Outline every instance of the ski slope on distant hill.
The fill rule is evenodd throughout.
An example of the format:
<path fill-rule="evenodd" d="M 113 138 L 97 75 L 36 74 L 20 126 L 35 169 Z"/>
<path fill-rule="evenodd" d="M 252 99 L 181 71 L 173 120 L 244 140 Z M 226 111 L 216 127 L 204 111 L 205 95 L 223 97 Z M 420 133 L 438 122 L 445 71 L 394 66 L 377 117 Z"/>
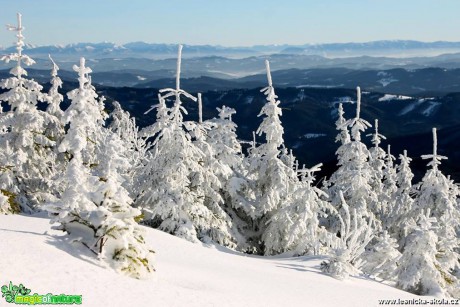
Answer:
<path fill-rule="evenodd" d="M 391 299 L 431 299 L 426 297 L 418 297 L 372 280 L 364 278 L 354 278 L 344 281 L 336 280 L 320 272 L 319 266 L 324 257 L 267 257 L 249 256 L 219 247 L 194 244 L 148 227 L 146 241 L 156 252 L 156 273 L 152 280 L 137 280 L 129 278 L 103 267 L 89 250 L 81 246 L 72 246 L 66 242 L 62 233 L 50 229 L 48 218 L 16 215 L 0 215 L 0 286 L 7 285 L 11 281 L 17 285 L 21 283 L 32 290 L 31 294 L 68 294 L 82 295 L 82 306 L 245 306 L 379 306 L 378 300 Z M 4 298 L 0 298 L 0 306 L 15 305 L 6 303 Z"/>

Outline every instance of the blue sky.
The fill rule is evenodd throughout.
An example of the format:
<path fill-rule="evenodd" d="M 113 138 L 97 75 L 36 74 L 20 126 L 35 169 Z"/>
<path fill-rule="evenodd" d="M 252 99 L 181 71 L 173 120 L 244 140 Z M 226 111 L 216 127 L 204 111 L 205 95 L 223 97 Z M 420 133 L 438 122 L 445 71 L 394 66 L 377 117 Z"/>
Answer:
<path fill-rule="evenodd" d="M 0 0 L 0 24 L 16 23 L 15 12 L 21 12 L 26 30 L 25 34 L 27 42 L 40 45 L 109 41 L 119 43 L 142 41 L 157 43 L 212 44 L 230 46 L 245 46 L 263 44 L 293 44 L 339 42 L 360 42 L 391 39 L 406 39 L 426 41 L 444 40 L 449 41 L 460 41 L 460 0 L 282 0 L 278 1 L 240 0 L 90 0 Z M 0 46 L 10 46 L 14 40 L 12 33 L 0 29 Z"/>

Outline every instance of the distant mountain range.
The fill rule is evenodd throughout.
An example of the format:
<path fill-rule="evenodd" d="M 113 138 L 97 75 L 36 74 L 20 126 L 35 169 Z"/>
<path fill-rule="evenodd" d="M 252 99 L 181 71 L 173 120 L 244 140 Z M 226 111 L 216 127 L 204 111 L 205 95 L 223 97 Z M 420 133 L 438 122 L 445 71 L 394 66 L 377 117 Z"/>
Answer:
<path fill-rule="evenodd" d="M 400 58 L 363 56 L 342 58 L 328 58 L 318 55 L 286 54 L 276 54 L 253 56 L 241 58 L 230 58 L 219 56 L 185 57 L 182 66 L 182 76 L 186 78 L 193 78 L 206 77 L 231 80 L 237 82 L 242 81 L 246 82 L 260 77 L 256 75 L 263 75 L 265 70 L 264 59 L 270 59 L 272 71 L 284 71 L 282 74 L 299 77 L 296 82 L 286 81 L 286 86 L 317 85 L 337 85 L 360 81 L 353 77 L 352 71 L 360 71 L 365 74 L 373 74 L 373 71 L 381 71 L 394 70 L 391 74 L 401 75 L 396 69 L 405 69 L 410 75 L 412 71 L 427 68 L 437 68 L 451 70 L 460 68 L 460 53 L 455 53 L 429 57 L 422 57 Z M 72 71 L 72 66 L 78 62 L 80 56 L 86 56 L 87 64 L 96 74 L 105 75 L 99 79 L 95 74 L 94 76 L 98 83 L 113 86 L 135 86 L 164 78 L 171 78 L 175 75 L 176 63 L 176 55 L 172 54 L 167 59 L 158 59 L 134 57 L 119 58 L 108 52 L 105 58 L 97 58 L 97 54 L 74 51 L 76 53 L 50 53 L 63 71 Z M 37 61 L 30 69 L 51 70 L 51 63 L 48 57 L 48 53 L 32 54 L 31 51 L 39 49 L 39 47 L 25 51 Z M 386 78 L 382 75 L 376 80 L 382 80 L 384 88 L 386 83 L 398 84 L 390 77 Z M 0 61 L 0 70 L 5 70 L 12 67 L 12 63 L 6 64 Z M 440 80 L 434 78 L 431 87 Z M 338 75 L 346 76 L 347 80 L 342 80 Z M 416 87 L 426 87 L 422 85 L 412 84 Z M 442 71 L 435 73 L 441 77 Z M 448 72 L 444 77 L 451 77 Z M 319 75 L 325 79 L 318 80 Z M 401 80 L 402 76 L 393 79 Z M 188 51 L 184 48 L 184 56 Z M 313 74 L 310 70 L 317 70 Z M 170 47 L 175 50 L 175 45 Z M 49 75 L 45 71 L 43 75 Z M 240 79 L 245 77 L 249 79 Z"/>
<path fill-rule="evenodd" d="M 398 57 L 421 56 L 431 56 L 446 53 L 453 53 L 460 52 L 460 42 L 448 42 L 444 41 L 430 42 L 424 42 L 408 40 L 393 40 L 389 41 L 377 41 L 361 43 L 335 43 L 292 45 L 259 45 L 247 47 L 228 47 L 213 45 L 184 45 L 184 57 L 197 57 L 215 55 L 229 57 L 243 57 L 274 54 L 319 55 L 327 57 L 345 57 L 366 55 L 371 56 L 394 56 Z M 134 42 L 121 45 L 108 42 L 100 43 L 76 43 L 63 46 L 59 45 L 47 46 L 26 45 L 27 53 L 33 56 L 42 57 L 51 54 L 57 58 L 66 57 L 73 55 L 97 58 L 131 57 L 150 58 L 168 58 L 176 55 L 177 45 L 139 42 Z M 0 51 L 11 52 L 15 47 L 4 48 L 0 47 Z"/>
<path fill-rule="evenodd" d="M 460 92 L 460 68 L 455 69 L 435 68 L 427 68 L 411 70 L 401 68 L 385 70 L 354 70 L 346 68 L 323 68 L 319 69 L 293 69 L 279 70 L 272 73 L 276 88 L 340 88 L 351 89 L 359 85 L 366 90 L 385 93 L 404 95 L 432 96 L 443 95 L 453 92 Z M 151 71 L 143 70 L 128 70 L 123 70 L 103 72 L 93 72 L 92 77 L 93 82 L 99 85 L 115 87 L 158 88 L 174 87 L 174 77 L 175 73 L 173 69 L 164 69 Z M 245 77 L 229 79 L 223 79 L 221 74 L 211 74 L 207 76 L 199 71 L 184 69 L 182 76 L 182 86 L 187 90 L 196 92 L 217 91 L 236 89 L 251 89 L 267 85 L 265 72 Z M 50 71 L 44 70 L 28 69 L 29 77 L 33 78 L 42 83 L 48 83 L 50 78 Z M 77 75 L 74 71 L 60 70 L 59 75 L 66 82 L 75 82 Z M 8 70 L 0 70 L 0 79 L 9 76 Z"/>
<path fill-rule="evenodd" d="M 274 82 L 278 88 L 346 88 L 351 89 L 359 85 L 369 91 L 406 95 L 441 95 L 453 92 L 460 92 L 460 69 L 427 68 L 414 70 L 399 69 L 381 70 L 353 70 L 345 68 L 329 68 L 327 69 L 292 69 L 275 71 L 272 73 Z M 266 75 L 264 73 L 230 80 L 225 80 L 209 77 L 195 77 L 182 80 L 182 85 L 192 91 L 217 90 L 240 89 L 248 89 L 265 86 L 266 82 Z M 174 86 L 174 78 L 163 78 L 139 82 L 134 86 L 147 88 L 157 87 L 162 88 Z"/>

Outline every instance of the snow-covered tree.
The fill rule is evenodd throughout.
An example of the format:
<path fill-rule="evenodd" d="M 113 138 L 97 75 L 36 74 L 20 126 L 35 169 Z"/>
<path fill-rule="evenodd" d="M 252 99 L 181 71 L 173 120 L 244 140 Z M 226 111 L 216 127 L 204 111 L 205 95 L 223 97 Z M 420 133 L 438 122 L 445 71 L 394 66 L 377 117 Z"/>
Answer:
<path fill-rule="evenodd" d="M 431 159 L 427 166 L 432 166 L 426 173 L 419 184 L 416 185 L 417 194 L 415 202 L 416 210 L 419 212 L 424 209 L 430 209 L 431 216 L 438 219 L 445 214 L 451 215 L 457 221 L 453 227 L 458 228 L 460 225 L 460 221 L 459 210 L 457 206 L 457 198 L 460 192 L 457 186 L 440 171 L 438 167 L 443 159 L 447 159 L 447 157 L 439 155 L 437 152 L 437 137 L 436 128 L 433 128 L 433 154 L 427 155 L 422 155 L 422 159 Z"/>
<path fill-rule="evenodd" d="M 150 145 L 145 138 L 140 137 L 139 133 L 139 129 L 136 123 L 136 119 L 130 116 L 128 111 L 123 110 L 119 102 L 115 101 L 114 100 L 113 105 L 114 108 L 110 115 L 111 120 L 112 120 L 108 128 L 118 136 L 124 143 L 125 152 L 126 156 L 129 160 L 129 166 L 125 171 L 126 180 L 124 184 L 125 188 L 129 191 L 132 196 L 136 195 L 136 189 L 134 181 L 135 174 L 144 166 L 143 164 L 146 159 L 146 153 Z"/>
<path fill-rule="evenodd" d="M 129 151 L 122 139 L 110 131 L 106 131 L 103 152 L 107 158 L 101 162 L 99 184 L 95 194 L 97 209 L 93 215 L 99 219 L 94 226 L 96 227 L 95 242 L 92 246 L 99 249 L 103 259 L 113 268 L 135 278 L 144 278 L 154 271 L 153 264 L 153 251 L 146 246 L 144 238 L 144 232 L 136 222 L 141 218 L 141 211 L 131 206 L 133 202 L 127 191 L 122 185 L 125 180 L 125 174 L 130 167 Z"/>
<path fill-rule="evenodd" d="M 276 94 L 273 86 L 269 62 L 268 60 L 265 61 L 266 67 L 268 86 L 261 90 L 266 96 L 267 102 L 261 110 L 258 116 L 265 116 L 256 132 L 260 136 L 265 135 L 266 142 L 257 147 L 257 151 L 256 155 L 265 156 L 272 158 L 276 158 L 279 154 L 279 149 L 284 142 L 283 138 L 284 130 L 281 123 L 280 116 L 282 116 L 282 111 L 279 106 L 280 102 Z"/>
<path fill-rule="evenodd" d="M 13 148 L 9 144 L 9 142 L 2 139 L 2 135 L 0 135 L 0 139 L 2 142 L 2 148 L 0 151 L 0 162 L 1 160 L 0 169 L 0 214 L 20 213 L 21 209 L 20 205 L 16 199 L 16 192 L 15 179 L 11 157 L 15 157 L 14 156 Z"/>
<path fill-rule="evenodd" d="M 221 182 L 221 194 L 224 201 L 223 205 L 225 211 L 232 217 L 233 225 L 239 234 L 246 228 L 251 219 L 246 213 L 247 211 L 241 208 L 241 201 L 242 199 L 239 188 L 238 183 L 245 182 L 246 167 L 242 151 L 242 147 L 237 138 L 236 130 L 237 126 L 232 120 L 232 116 L 237 112 L 235 110 L 224 105 L 217 109 L 219 116 L 215 118 L 205 121 L 210 124 L 210 128 L 207 132 L 206 142 L 210 145 L 214 153 L 214 157 L 217 163 L 214 172 Z M 243 250 L 247 248 L 243 238 L 239 235 L 238 244 L 239 242 L 239 248 Z"/>
<path fill-rule="evenodd" d="M 119 102 L 115 101 L 114 100 L 113 105 L 114 108 L 110 115 L 112 120 L 108 128 L 115 133 L 125 142 L 125 146 L 130 153 L 131 165 L 138 165 L 142 159 L 144 159 L 146 151 L 148 147 L 147 141 L 139 136 L 139 129 L 136 123 L 136 119 L 130 115 L 128 111 L 123 110 Z"/>
<path fill-rule="evenodd" d="M 268 86 L 261 90 L 266 96 L 267 103 L 263 107 L 258 116 L 264 116 L 262 122 L 256 132 L 260 136 L 265 135 L 265 141 L 258 146 L 254 146 L 249 152 L 248 156 L 245 160 L 248 170 L 246 176 L 232 181 L 232 192 L 235 196 L 234 199 L 239 207 L 243 208 L 252 219 L 251 229 L 248 229 L 248 236 L 257 250 L 262 249 L 259 245 L 261 236 L 265 230 L 267 222 L 273 213 L 280 209 L 290 193 L 293 192 L 295 184 L 297 184 L 298 180 L 294 170 L 281 159 L 283 143 L 284 143 L 283 136 L 284 131 L 280 119 L 282 112 L 279 106 L 280 102 L 275 92 L 272 81 L 269 62 L 266 60 L 266 68 L 267 72 Z"/>
<path fill-rule="evenodd" d="M 136 278 L 144 278 L 154 271 L 152 253 L 145 244 L 142 231 L 137 222 L 141 214 L 140 210 L 131 207 L 132 201 L 127 192 L 122 186 L 123 179 L 118 173 L 119 169 L 125 167 L 128 161 L 125 157 L 119 156 L 124 149 L 123 144 L 116 135 L 107 133 L 103 152 L 107 154 L 101 172 L 104 177 L 99 177 L 91 175 L 89 166 L 82 163 L 80 152 L 72 151 L 73 158 L 69 163 L 65 174 L 62 179 L 66 185 L 66 189 L 59 199 L 45 206 L 53 218 L 52 222 L 61 224 L 56 228 L 65 231 L 69 234 L 71 242 L 80 242 L 98 255 L 100 259 L 116 270 Z"/>
<path fill-rule="evenodd" d="M 281 124 L 280 118 L 282 112 L 279 106 L 280 103 L 273 87 L 269 63 L 267 60 L 266 62 L 268 86 L 260 91 L 266 95 L 267 104 L 266 102 L 258 116 L 264 116 L 262 122 L 256 132 L 260 136 L 265 135 L 265 142 L 251 150 L 249 158 L 249 174 L 253 175 L 255 187 L 254 186 L 255 200 L 255 216 L 260 217 L 274 210 L 278 209 L 286 196 L 289 188 L 289 179 L 291 171 L 279 158 L 280 153 L 280 149 L 284 142 L 283 137 L 284 130 Z"/>
<path fill-rule="evenodd" d="M 90 67 L 86 67 L 85 59 L 81 57 L 79 66 L 74 65 L 73 70 L 78 73 L 79 87 L 67 93 L 67 95 L 71 102 L 70 106 L 65 111 L 62 119 L 64 124 L 70 124 L 67 134 L 59 146 L 59 151 L 64 152 L 71 155 L 75 152 L 79 152 L 83 162 L 92 168 L 97 168 L 99 161 L 103 159 L 101 153 L 97 151 L 101 148 L 103 136 L 103 126 L 108 116 L 104 109 L 104 97 L 99 97 L 94 87 L 91 83 L 91 78 L 89 75 L 92 71 Z"/>
<path fill-rule="evenodd" d="M 356 275 L 360 273 L 359 267 L 363 265 L 362 255 L 365 251 L 365 248 L 373 238 L 373 216 L 367 221 L 360 215 L 354 207 L 350 213 L 350 208 L 347 204 L 341 191 L 338 194 L 342 202 L 341 207 L 342 209 L 338 216 L 340 223 L 340 236 L 336 240 L 330 260 L 321 263 L 321 270 L 335 278 L 340 279 L 345 279 L 350 275 Z"/>
<path fill-rule="evenodd" d="M 59 89 L 62 88 L 62 81 L 58 75 L 59 67 L 49 55 L 49 58 L 52 64 L 51 77 L 52 77 L 50 81 L 51 85 L 48 94 L 45 98 L 48 104 L 47 111 L 50 114 L 55 116 L 56 118 L 61 119 L 63 115 L 63 112 L 60 107 L 60 103 L 64 100 L 63 95 L 59 93 Z"/>
<path fill-rule="evenodd" d="M 335 212 L 331 205 L 325 201 L 320 196 L 327 197 L 324 192 L 313 185 L 315 178 L 314 173 L 320 170 L 322 164 L 319 164 L 309 169 L 305 168 L 299 170 L 301 177 L 301 181 L 296 187 L 291 196 L 281 208 L 275 212 L 268 222 L 268 226 L 262 237 L 265 248 L 265 254 L 278 254 L 288 251 L 292 251 L 295 255 L 312 254 L 318 254 L 324 251 L 323 245 L 328 244 L 323 240 L 329 235 L 326 229 L 320 226 L 320 217 L 325 216 L 329 212 Z"/>
<path fill-rule="evenodd" d="M 228 180 L 234 171 L 242 171 L 240 170 L 242 163 L 243 157 L 241 144 L 238 141 L 236 131 L 237 125 L 232 121 L 232 117 L 237 111 L 224 105 L 220 108 L 216 108 L 219 113 L 219 117 L 209 120 L 213 125 L 212 129 L 209 130 L 207 134 L 207 140 L 214 150 L 217 160 L 229 167 L 231 171 L 218 175 Z"/>
<path fill-rule="evenodd" d="M 459 285 L 458 280 L 447 271 L 442 268 L 442 264 L 437 260 L 437 243 L 439 239 L 436 233 L 436 227 L 432 225 L 437 222 L 436 217 L 430 217 L 430 209 L 420 211 L 416 224 L 413 220 L 407 226 L 409 234 L 406 245 L 398 266 L 397 275 L 397 286 L 405 290 L 421 295 L 437 295 L 445 296 L 450 294 L 459 298 Z"/>
<path fill-rule="evenodd" d="M 63 95 L 59 93 L 59 89 L 62 88 L 62 81 L 58 75 L 59 68 L 49 54 L 49 58 L 52 64 L 51 77 L 50 83 L 51 85 L 47 95 L 45 95 L 45 99 L 48 105 L 46 112 L 52 116 L 53 121 L 49 122 L 46 129 L 46 133 L 49 138 L 56 140 L 59 144 L 64 134 L 65 134 L 64 127 L 62 120 L 64 113 L 60 106 L 64 99 Z"/>
<path fill-rule="evenodd" d="M 265 135 L 265 142 L 261 144 L 251 151 L 249 159 L 250 159 L 249 172 L 257 174 L 256 185 L 256 216 L 262 216 L 269 212 L 278 209 L 289 191 L 292 179 L 296 177 L 293 170 L 283 163 L 279 157 L 281 153 L 280 148 L 284 143 L 283 136 L 284 130 L 281 124 L 280 118 L 282 111 L 279 106 L 280 102 L 276 94 L 273 86 L 269 63 L 267 59 L 266 66 L 268 83 L 267 87 L 261 90 L 266 96 L 267 103 L 263 107 L 258 116 L 265 116 L 256 132 L 260 136 Z"/>
<path fill-rule="evenodd" d="M 416 198 L 414 204 L 414 213 L 417 214 L 425 210 L 429 210 L 429 217 L 434 217 L 438 222 L 438 226 L 434 231 L 439 239 L 436 246 L 437 253 L 436 256 L 440 264 L 440 270 L 444 272 L 450 272 L 460 268 L 460 258 L 458 246 L 459 242 L 460 224 L 460 210 L 457 203 L 460 192 L 458 186 L 441 172 L 438 167 L 443 159 L 447 159 L 447 157 L 442 156 L 437 153 L 437 133 L 436 128 L 433 128 L 433 154 L 421 156 L 424 159 L 432 159 L 427 165 L 432 167 L 428 169 L 421 182 L 416 185 Z"/>
<path fill-rule="evenodd" d="M 202 167 L 202 171 L 201 175 L 204 179 L 200 187 L 205 196 L 204 205 L 209 208 L 217 208 L 211 210 L 216 211 L 219 207 L 223 209 L 229 220 L 236 217 L 232 209 L 223 204 L 228 195 L 226 192 L 228 178 L 232 176 L 234 170 L 229 166 L 227 161 L 220 159 L 224 157 L 218 157 L 215 148 L 209 141 L 208 133 L 216 128 L 216 124 L 211 120 L 203 121 L 202 112 L 202 94 L 198 93 L 197 101 L 198 103 L 198 122 L 184 122 L 184 125 L 191 135 L 193 144 L 205 155 L 199 161 Z M 242 248 L 241 242 L 245 245 L 241 235 L 239 233 L 238 227 L 232 222 L 232 229 L 231 233 L 236 243 Z"/>
<path fill-rule="evenodd" d="M 377 195 L 377 204 L 370 205 L 374 208 L 381 208 L 382 210 L 377 210 L 377 217 L 382 218 L 384 206 L 386 202 L 385 198 L 386 196 L 386 192 L 383 184 L 386 153 L 380 146 L 381 142 L 387 138 L 379 132 L 379 128 L 378 119 L 375 119 L 375 123 L 374 126 L 375 132 L 366 136 L 372 136 L 371 141 L 374 146 L 369 149 L 369 164 L 372 170 L 370 184 L 373 190 Z"/>
<path fill-rule="evenodd" d="M 104 117 L 102 113 L 103 105 L 101 100 L 96 100 L 94 89 L 90 83 L 89 74 L 92 70 L 85 66 L 85 61 L 82 57 L 79 66 L 74 66 L 74 70 L 79 74 L 79 88 L 68 93 L 71 104 L 62 117 L 65 123 L 70 125 L 59 147 L 59 152 L 65 152 L 69 160 L 66 170 L 63 176 L 57 180 L 65 189 L 60 197 L 45 207 L 55 219 L 53 222 L 58 222 L 62 225 L 58 228 L 71 233 L 83 224 L 91 228 L 93 224 L 89 220 L 91 214 L 97 207 L 92 198 L 93 191 L 99 184 L 100 178 L 93 173 L 94 165 L 99 162 L 91 158 L 91 164 L 83 157 L 95 153 L 94 145 L 102 146 L 104 134 L 102 128 Z M 101 143 L 97 144 L 93 140 L 97 139 Z M 92 151 L 87 149 L 92 146 Z"/>
<path fill-rule="evenodd" d="M 350 142 L 350 135 L 346 125 L 345 126 L 346 120 L 344 117 L 344 112 L 342 103 L 339 103 L 338 112 L 338 118 L 335 124 L 336 124 L 336 128 L 339 132 L 339 133 L 336 137 L 335 141 L 341 143 L 342 145 L 347 143 Z"/>
<path fill-rule="evenodd" d="M 70 159 L 64 174 L 59 180 L 65 188 L 61 196 L 50 203 L 45 207 L 53 218 L 51 222 L 61 224 L 54 228 L 68 232 L 71 242 L 79 242 L 86 246 L 113 268 L 135 278 L 142 278 L 154 271 L 152 264 L 152 251 L 146 247 L 141 231 L 136 221 L 141 215 L 140 210 L 131 207 L 132 200 L 122 185 L 124 178 L 120 173 L 124 173 L 129 166 L 129 161 L 126 154 L 128 150 L 118 135 L 109 130 L 102 127 L 103 121 L 106 116 L 102 113 L 103 107 L 102 99 L 98 100 L 94 88 L 91 84 L 89 74 L 91 70 L 85 66 L 85 60 L 81 58 L 79 67 L 73 67 L 79 76 L 79 88 L 68 93 L 72 105 L 64 113 L 63 119 L 69 124 L 69 128 L 59 148 L 62 152 L 66 152 Z M 105 159 L 84 160 L 83 155 L 91 153 L 100 153 Z M 97 172 L 92 166 L 97 163 Z"/>
<path fill-rule="evenodd" d="M 407 154 L 407 150 L 404 150 L 402 154 L 399 155 L 400 163 L 397 167 L 397 184 L 399 188 L 409 191 L 412 187 L 412 180 L 414 176 L 412 172 L 410 167 L 410 163 L 412 160 Z"/>
<path fill-rule="evenodd" d="M 2 101 L 7 102 L 13 110 L 18 110 L 18 112 L 25 112 L 35 108 L 37 101 L 43 100 L 42 87 L 37 83 L 35 81 L 26 79 L 27 72 L 22 65 L 29 66 L 35 64 L 35 61 L 31 58 L 23 53 L 24 41 L 22 21 L 22 16 L 18 12 L 17 16 L 18 26 L 7 25 L 7 30 L 17 32 L 16 52 L 11 54 L 2 56 L 0 59 L 6 63 L 12 62 L 16 62 L 16 64 L 10 71 L 11 77 L 1 81 L 1 88 L 8 90 L 0 96 Z"/>
<path fill-rule="evenodd" d="M 404 230 L 406 225 L 410 218 L 415 218 L 418 216 L 412 216 L 413 206 L 414 200 L 412 196 L 412 180 L 414 176 L 410 167 L 411 158 L 407 156 L 407 152 L 405 149 L 402 154 L 399 155 L 400 162 L 396 169 L 396 177 L 397 189 L 394 195 L 394 202 L 393 207 L 390 208 L 390 213 L 388 217 L 388 221 L 390 225 L 389 233 L 397 239 L 401 250 L 405 243 L 404 242 L 407 235 Z"/>
<path fill-rule="evenodd" d="M 380 218 L 382 222 L 384 228 L 387 229 L 392 225 L 392 219 L 391 217 L 392 209 L 395 205 L 396 198 L 396 194 L 398 189 L 397 184 L 397 177 L 396 170 L 394 164 L 395 157 L 391 153 L 391 145 L 388 145 L 385 160 L 385 166 L 383 172 L 383 192 L 380 198 L 381 215 Z"/>
<path fill-rule="evenodd" d="M 2 147 L 0 151 L 0 214 L 19 213 L 21 212 L 21 208 L 19 204 L 16 199 L 18 189 L 14 182 L 16 182 L 12 158 L 14 157 L 14 152 L 8 141 L 4 139 L 4 135 L 0 135 L 0 140 Z"/>
<path fill-rule="evenodd" d="M 91 213 L 96 210 L 97 206 L 91 197 L 94 190 L 99 184 L 100 178 L 91 173 L 95 162 L 93 156 L 91 165 L 84 159 L 84 155 L 94 154 L 95 150 L 88 151 L 88 147 L 94 147 L 95 142 L 89 139 L 96 139 L 95 134 L 100 142 L 103 138 L 103 133 L 102 126 L 104 117 L 101 112 L 103 107 L 102 102 L 97 100 L 93 88 L 90 83 L 89 74 L 92 70 L 85 66 L 85 61 L 82 57 L 80 60 L 80 66 L 74 66 L 74 70 L 78 73 L 79 79 L 79 88 L 68 93 L 71 103 L 70 107 L 66 110 L 63 116 L 64 123 L 69 124 L 69 127 L 59 147 L 59 151 L 67 154 L 69 161 L 65 172 L 63 176 L 57 180 L 64 187 L 64 191 L 60 197 L 45 207 L 55 219 L 51 222 L 60 222 L 59 229 L 66 231 L 70 233 L 77 232 L 82 225 L 91 228 L 94 224 L 90 219 Z"/>
<path fill-rule="evenodd" d="M 9 163 L 13 153 L 6 137 L 9 127 L 11 124 L 12 112 L 4 113 L 0 100 L 0 143 L 2 147 L 0 151 L 0 214 L 19 213 L 21 209 L 19 205 L 15 200 L 15 194 L 13 194 L 12 189 L 15 189 L 14 181 L 13 166 Z"/>
<path fill-rule="evenodd" d="M 120 184 L 109 177 L 109 179 L 100 186 L 97 192 L 104 196 L 96 213 L 98 215 L 100 224 L 94 224 L 97 230 L 92 244 L 93 248 L 99 248 L 99 253 L 103 261 L 107 262 L 114 269 L 134 278 L 146 278 L 155 271 L 153 264 L 153 257 L 154 251 L 147 246 L 144 238 L 145 232 L 137 223 L 141 214 L 141 210 L 131 207 L 132 199 L 128 197 L 128 193 Z"/>
<path fill-rule="evenodd" d="M 360 88 L 358 86 L 357 91 L 357 110 L 355 118 L 346 121 L 343 125 L 350 127 L 352 140 L 341 145 L 337 151 L 338 163 L 338 169 L 331 176 L 325 185 L 326 191 L 330 198 L 331 203 L 337 210 L 341 210 L 342 201 L 340 197 L 341 192 L 347 204 L 353 211 L 355 208 L 358 215 L 367 219 L 373 218 L 380 209 L 378 206 L 378 195 L 371 185 L 373 177 L 373 171 L 369 163 L 369 158 L 370 154 L 365 144 L 361 142 L 361 133 L 371 126 L 366 120 L 360 118 L 361 98 Z M 330 220 L 330 227 L 335 231 L 339 231 L 340 224 L 335 220 Z M 380 227 L 377 220 L 374 227 Z"/>
<path fill-rule="evenodd" d="M 139 193 L 136 200 L 136 205 L 144 210 L 145 217 L 144 219 L 147 224 L 191 241 L 201 240 L 206 242 L 212 240 L 220 244 L 233 247 L 236 243 L 232 232 L 232 226 L 231 219 L 221 207 L 222 199 L 219 193 L 213 188 L 219 186 L 219 180 L 205 164 L 206 154 L 192 142 L 192 138 L 183 121 L 183 115 L 186 111 L 182 104 L 181 96 L 197 101 L 194 96 L 180 89 L 181 45 L 179 45 L 176 80 L 176 88 L 159 90 L 162 95 L 157 110 L 158 122 L 142 131 L 144 137 L 154 137 L 153 146 L 149 153 L 150 156 L 143 170 L 139 175 Z M 175 97 L 172 108 L 167 108 L 166 101 L 169 97 Z"/>
<path fill-rule="evenodd" d="M 58 65 L 54 62 L 50 55 L 49 58 L 52 64 L 51 77 L 50 83 L 51 85 L 47 95 L 45 95 L 45 100 L 48 104 L 46 112 L 51 115 L 51 118 L 55 120 L 49 122 L 46 128 L 46 135 L 51 139 L 59 143 L 65 133 L 64 129 L 64 125 L 62 124 L 62 120 L 64 113 L 60 107 L 60 104 L 64 101 L 63 95 L 59 93 L 59 89 L 62 88 L 63 83 L 58 74 L 59 69 Z"/>
<path fill-rule="evenodd" d="M 59 78 L 58 73 L 59 67 L 49 55 L 52 66 L 50 83 L 52 83 L 47 95 L 43 96 L 48 105 L 46 111 L 49 119 L 46 124 L 44 133 L 47 138 L 51 140 L 56 144 L 60 144 L 65 134 L 64 124 L 62 120 L 64 113 L 60 107 L 61 102 L 63 102 L 63 95 L 59 93 L 59 90 L 62 86 L 62 80 Z M 60 153 L 57 146 L 53 146 L 52 150 L 49 151 L 47 156 L 48 164 L 51 166 L 49 176 L 51 178 L 49 186 L 49 190 L 51 197 L 59 195 L 62 191 L 62 187 L 56 184 L 57 183 L 54 179 L 64 171 L 67 163 L 68 162 L 64 153 Z"/>
<path fill-rule="evenodd" d="M 24 40 L 21 14 L 17 14 L 18 26 L 7 26 L 8 30 L 17 32 L 16 52 L 0 57 L 5 63 L 14 62 L 17 64 L 10 70 L 11 77 L 0 81 L 0 87 L 6 91 L 0 95 L 0 101 L 6 102 L 10 107 L 8 116 L 2 115 L 0 120 L 3 124 L 0 148 L 11 147 L 11 155 L 5 158 L 0 164 L 13 174 L 6 175 L 12 180 L 0 184 L 9 198 L 13 197 L 20 205 L 23 211 L 35 211 L 46 197 L 53 165 L 50 156 L 55 142 L 45 134 L 45 127 L 51 122 L 56 121 L 55 117 L 38 110 L 36 106 L 37 102 L 45 100 L 45 96 L 41 91 L 43 87 L 33 80 L 27 79 L 27 72 L 22 65 L 30 66 L 35 63 L 29 56 L 23 54 Z"/>

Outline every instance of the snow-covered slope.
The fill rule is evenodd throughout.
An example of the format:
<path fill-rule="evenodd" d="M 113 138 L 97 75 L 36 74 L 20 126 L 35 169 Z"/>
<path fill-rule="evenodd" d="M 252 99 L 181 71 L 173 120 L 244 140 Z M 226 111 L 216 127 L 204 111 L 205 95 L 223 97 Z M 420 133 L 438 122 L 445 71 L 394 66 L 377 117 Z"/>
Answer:
<path fill-rule="evenodd" d="M 375 281 L 362 278 L 354 278 L 344 281 L 339 281 L 321 273 L 318 268 L 323 257 L 261 257 L 244 255 L 219 247 L 194 244 L 153 229 L 147 229 L 147 243 L 156 250 L 156 272 L 152 280 L 136 280 L 120 275 L 109 269 L 103 267 L 86 248 L 69 245 L 62 233 L 50 229 L 48 218 L 13 215 L 0 215 L 0 285 L 7 285 L 11 280 L 15 285 L 21 283 L 32 290 L 31 294 L 81 294 L 83 298 L 83 306 L 342 306 L 378 306 L 381 299 L 416 299 L 420 298 Z M 3 298 L 0 298 L 2 306 L 6 304 Z"/>

